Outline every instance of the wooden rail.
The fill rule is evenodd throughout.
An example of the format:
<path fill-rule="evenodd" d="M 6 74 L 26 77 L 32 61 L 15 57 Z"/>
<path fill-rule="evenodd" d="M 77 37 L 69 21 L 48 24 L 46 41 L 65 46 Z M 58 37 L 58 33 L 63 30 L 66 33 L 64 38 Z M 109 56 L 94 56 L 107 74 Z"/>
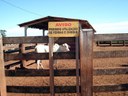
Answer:
<path fill-rule="evenodd" d="M 47 36 L 41 37 L 43 36 L 31 36 L 29 37 L 7 37 L 3 38 L 3 44 L 12 44 L 27 43 L 48 43 L 48 37 Z M 94 41 L 103 41 L 110 40 L 108 41 L 115 40 L 128 40 L 128 34 L 95 34 L 94 37 Z M 75 42 L 75 38 L 71 37 L 73 38 L 69 37 L 71 38 L 60 38 L 57 40 L 55 41 L 59 43 L 70 42 Z"/>
<path fill-rule="evenodd" d="M 44 77 L 47 76 L 51 76 L 49 74 L 49 70 L 47 69 L 42 70 L 30 69 L 23 69 L 25 70 L 19 69 L 15 69 L 17 70 L 6 70 L 5 73 L 7 77 L 24 77 L 22 76 L 26 77 L 35 76 L 33 77 L 44 76 Z M 95 69 L 93 70 L 93 74 L 94 76 L 103 75 L 115 75 L 128 74 L 128 69 L 126 68 L 118 68 L 114 69 Z M 54 76 L 76 76 L 76 69 L 57 69 L 59 70 L 54 70 L 54 74 L 55 72 Z M 80 72 L 80 69 L 79 70 Z M 80 74 L 79 75 L 80 77 Z"/>
<path fill-rule="evenodd" d="M 40 70 L 32 69 L 28 69 L 20 70 L 22 69 L 18 69 L 16 70 L 6 70 L 6 76 L 9 77 L 37 77 L 42 76 L 46 77 L 50 76 L 49 71 L 50 70 Z M 43 87 L 36 86 L 37 87 L 33 86 L 7 86 L 7 92 L 14 93 L 44 93 L 42 94 L 47 93 L 51 92 L 50 91 L 50 87 L 48 86 L 41 86 Z M 124 91 L 128 91 L 128 85 L 127 83 L 125 84 L 110 85 L 94 86 L 93 87 L 93 92 L 113 92 Z M 93 74 L 94 76 L 103 75 L 115 75 L 124 74 L 128 74 L 128 69 L 126 68 L 118 68 L 116 69 L 97 69 L 93 70 Z M 57 70 L 54 70 L 54 75 L 55 77 L 64 76 L 68 77 L 72 76 L 70 77 L 76 76 L 76 69 L 61 69 Z M 76 87 L 75 85 L 73 86 L 57 86 L 53 87 L 55 88 L 55 93 L 76 93 Z M 30 89 L 30 88 L 32 87 L 32 89 L 31 90 L 27 90 Z M 79 75 L 80 77 L 80 74 Z M 43 91 L 42 89 L 43 88 Z"/>
<path fill-rule="evenodd" d="M 40 60 L 38 59 L 44 60 L 48 60 L 49 56 L 48 57 L 48 53 L 37 53 L 33 52 L 35 53 L 25 53 L 21 54 L 23 53 L 13 54 L 7 54 L 6 52 L 4 56 L 5 60 L 5 61 L 12 60 Z M 116 50 L 118 51 L 102 51 L 104 52 L 100 51 L 97 51 L 93 52 L 94 56 L 94 58 L 98 58 L 96 59 L 101 58 L 113 58 L 124 57 L 128 57 L 128 51 L 126 50 L 120 51 Z M 76 57 L 75 56 L 75 52 L 68 52 L 64 53 L 66 52 L 62 52 L 60 53 L 54 53 L 53 58 L 56 59 L 75 59 Z"/>
<path fill-rule="evenodd" d="M 124 33 L 126 34 L 95 34 L 94 37 L 94 41 L 106 41 L 119 40 L 128 40 L 128 33 Z"/>
<path fill-rule="evenodd" d="M 49 94 L 50 92 L 49 88 L 50 90 L 50 87 L 48 86 L 40 86 L 42 87 L 36 86 L 7 86 L 8 92 L 11 93 L 40 93 L 45 94 L 45 93 Z M 124 91 L 128 91 L 128 84 L 120 84 L 118 85 L 113 85 L 99 86 L 93 86 L 93 92 L 113 92 Z M 76 93 L 76 86 L 55 86 L 55 93 Z"/>
<path fill-rule="evenodd" d="M 3 38 L 3 44 L 22 44 L 27 43 L 25 44 L 34 43 L 48 43 L 48 41 L 49 41 L 47 36 L 42 36 L 44 37 L 40 36 L 31 36 L 29 37 L 7 37 Z M 60 43 L 71 42 L 75 42 L 75 38 L 72 37 L 62 38 L 63 37 L 59 38 L 54 42 Z"/>
<path fill-rule="evenodd" d="M 128 34 L 126 33 L 124 34 L 95 34 L 95 36 L 94 40 L 98 47 L 99 46 L 127 46 L 128 44 L 128 39 L 127 38 Z"/>

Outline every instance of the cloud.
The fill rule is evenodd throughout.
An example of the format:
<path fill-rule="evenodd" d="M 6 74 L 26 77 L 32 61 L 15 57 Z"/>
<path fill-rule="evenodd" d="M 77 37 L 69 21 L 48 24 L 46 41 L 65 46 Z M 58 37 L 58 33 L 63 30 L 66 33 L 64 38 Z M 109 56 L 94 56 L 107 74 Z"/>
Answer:
<path fill-rule="evenodd" d="M 109 23 L 98 24 L 94 24 L 94 26 L 93 26 L 97 32 L 95 32 L 99 34 L 106 33 L 128 33 L 128 21 L 124 22 L 123 22 Z"/>

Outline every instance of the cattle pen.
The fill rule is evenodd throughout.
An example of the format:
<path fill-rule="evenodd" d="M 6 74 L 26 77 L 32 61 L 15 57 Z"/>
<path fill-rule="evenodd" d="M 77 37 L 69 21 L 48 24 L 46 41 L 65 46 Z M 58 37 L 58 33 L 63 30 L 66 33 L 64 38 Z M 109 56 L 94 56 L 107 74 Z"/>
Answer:
<path fill-rule="evenodd" d="M 74 47 L 71 52 L 54 53 L 52 59 L 62 60 L 62 62 L 68 64 L 67 68 L 60 64 L 55 70 L 51 65 L 52 70 L 48 68 L 49 69 L 42 69 L 38 70 L 33 68 L 29 68 L 28 65 L 32 65 L 27 63 L 32 60 L 48 60 L 50 55 L 47 53 L 36 53 L 33 46 L 38 43 L 48 43 L 50 39 L 46 36 L 39 36 L 17 37 L 6 37 L 0 38 L 0 55 L 1 59 L 0 60 L 1 82 L 0 88 L 1 96 L 50 96 L 48 95 L 55 96 L 111 96 L 127 96 L 128 94 L 128 57 L 127 42 L 128 38 L 128 34 L 96 34 L 91 30 L 84 30 L 83 28 L 80 38 L 72 37 L 68 37 L 64 38 L 64 37 L 59 38 L 54 42 L 61 44 L 66 42 Z M 123 41 L 122 45 L 117 43 L 112 44 L 112 42 L 109 47 L 108 44 L 100 44 L 95 42 L 112 41 L 119 41 L 121 40 Z M 7 44 L 15 44 L 19 47 L 17 49 L 9 50 L 5 50 Z M 69 67 L 71 63 L 68 61 L 73 60 L 75 62 L 72 68 Z M 6 64 L 8 62 L 16 59 L 16 63 L 12 63 Z M 59 83 L 65 79 L 65 83 L 59 85 Z M 79 49 L 76 41 L 78 40 L 79 42 Z M 79 50 L 80 50 L 80 53 L 74 52 Z M 12 68 L 16 65 L 19 67 Z M 25 44 L 29 44 L 26 48 Z M 33 83 L 36 81 L 35 86 Z M 34 82 L 28 82 L 32 80 Z M 80 65 L 76 64 L 80 63 Z M 66 79 L 70 79 L 69 81 Z"/>

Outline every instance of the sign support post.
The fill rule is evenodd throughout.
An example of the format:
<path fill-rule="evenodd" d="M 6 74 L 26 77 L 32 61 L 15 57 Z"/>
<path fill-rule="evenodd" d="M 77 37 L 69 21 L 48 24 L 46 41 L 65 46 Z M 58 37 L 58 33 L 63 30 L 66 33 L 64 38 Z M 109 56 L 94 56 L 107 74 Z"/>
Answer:
<path fill-rule="evenodd" d="M 54 38 L 50 37 L 49 38 L 49 61 L 50 75 L 50 90 L 51 96 L 54 96 L 55 95 L 54 88 L 54 74 L 53 61 L 54 61 L 53 58 L 53 50 Z"/>

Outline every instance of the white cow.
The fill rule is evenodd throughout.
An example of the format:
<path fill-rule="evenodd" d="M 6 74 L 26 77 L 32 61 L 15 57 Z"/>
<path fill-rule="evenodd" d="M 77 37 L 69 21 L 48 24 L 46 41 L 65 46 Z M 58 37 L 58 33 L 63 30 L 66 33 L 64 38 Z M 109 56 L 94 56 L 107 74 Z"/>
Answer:
<path fill-rule="evenodd" d="M 66 43 L 65 43 L 61 45 L 60 45 L 56 43 L 53 45 L 53 52 L 66 52 L 70 51 L 69 47 L 71 47 Z M 49 51 L 49 46 L 44 44 L 37 44 L 35 48 L 38 54 L 39 53 L 48 53 Z M 41 60 L 37 60 L 37 69 L 39 69 L 40 65 L 43 69 L 42 63 L 41 65 Z"/>

